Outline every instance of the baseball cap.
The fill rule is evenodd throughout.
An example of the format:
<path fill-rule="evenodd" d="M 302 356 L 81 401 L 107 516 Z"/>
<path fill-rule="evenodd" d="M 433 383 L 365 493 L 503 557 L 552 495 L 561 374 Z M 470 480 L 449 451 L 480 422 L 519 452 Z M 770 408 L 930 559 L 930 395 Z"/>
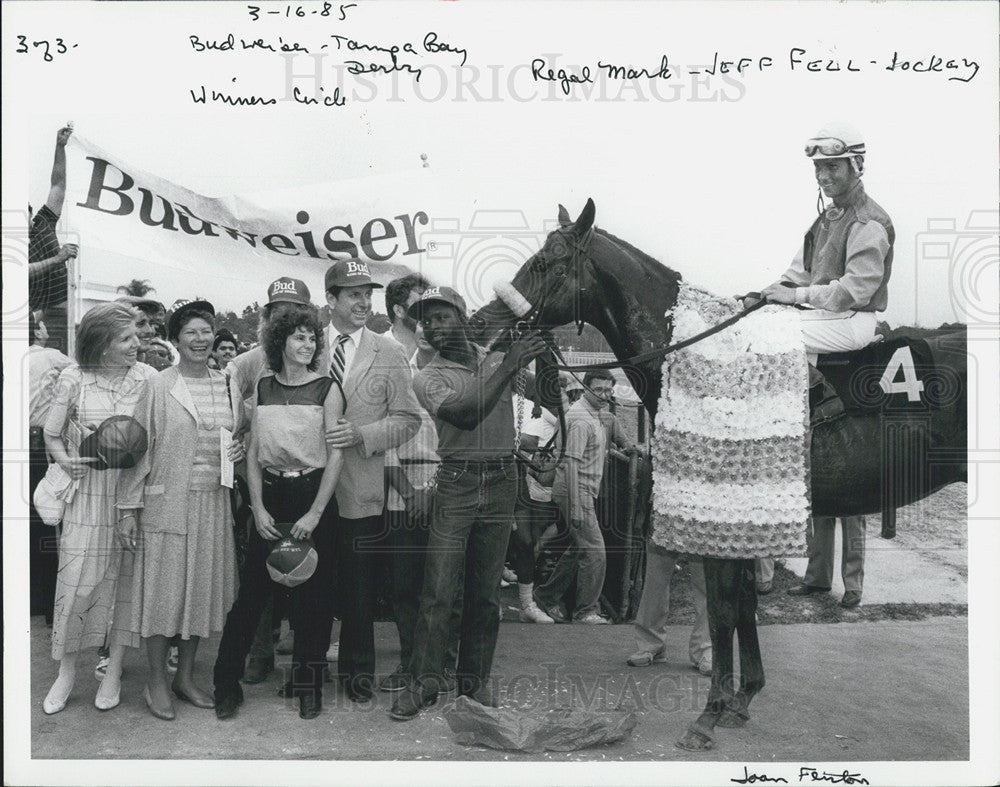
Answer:
<path fill-rule="evenodd" d="M 308 305 L 311 299 L 310 292 L 306 284 L 301 280 L 288 277 L 281 277 L 270 284 L 268 288 L 268 305 L 279 302 L 298 303 Z"/>
<path fill-rule="evenodd" d="M 314 573 L 318 564 L 318 557 L 313 540 L 309 538 L 304 540 L 295 539 L 287 535 L 295 523 L 275 523 L 275 527 L 285 536 L 274 545 L 266 561 L 267 569 L 272 580 L 286 587 L 294 587 L 307 581 Z"/>
<path fill-rule="evenodd" d="M 182 318 L 189 312 L 193 310 L 207 312 L 214 316 L 215 312 L 214 306 L 209 302 L 205 300 L 194 300 L 192 301 L 179 301 L 175 304 L 173 312 L 169 315 L 167 326 L 167 334 L 169 338 L 174 339 L 179 335 Z"/>
<path fill-rule="evenodd" d="M 449 304 L 457 309 L 461 315 L 466 316 L 467 312 L 465 301 L 457 291 L 447 286 L 426 288 L 418 300 L 413 303 L 408 310 L 408 315 L 411 319 L 418 320 L 422 319 L 423 310 L 426 305 L 436 302 Z"/>
<path fill-rule="evenodd" d="M 80 444 L 80 453 L 82 457 L 94 458 L 99 461 L 90 465 L 92 469 L 100 470 L 109 469 L 124 469 L 133 467 L 146 451 L 148 446 L 147 430 L 132 417 L 123 415 L 116 415 L 106 419 Z"/>
<path fill-rule="evenodd" d="M 371 275 L 368 264 L 358 258 L 352 258 L 335 262 L 325 273 L 325 289 L 329 290 L 332 286 L 343 287 L 349 287 L 367 285 L 380 288 L 384 286 L 373 281 Z"/>

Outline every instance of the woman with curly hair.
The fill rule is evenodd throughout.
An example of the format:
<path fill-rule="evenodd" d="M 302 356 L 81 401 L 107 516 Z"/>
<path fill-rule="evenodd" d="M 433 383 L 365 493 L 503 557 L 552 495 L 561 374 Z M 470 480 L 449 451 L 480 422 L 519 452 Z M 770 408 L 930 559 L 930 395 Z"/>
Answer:
<path fill-rule="evenodd" d="M 75 682 L 78 651 L 103 645 L 110 631 L 122 555 L 122 541 L 116 537 L 116 492 L 120 470 L 93 468 L 94 461 L 80 456 L 81 442 L 110 416 L 131 416 L 147 380 L 155 374 L 155 369 L 137 361 L 140 344 L 136 326 L 137 310 L 123 303 L 104 303 L 85 313 L 77 330 L 76 364 L 65 368 L 57 382 L 53 402 L 43 429 L 46 448 L 53 458 L 79 485 L 64 511 L 60 541 L 52 636 L 52 656 L 60 663 L 58 676 L 42 703 L 45 714 L 57 713 L 65 707 Z M 94 703 L 99 710 L 109 710 L 119 704 L 124 645 L 111 647 L 110 662 Z"/>
<path fill-rule="evenodd" d="M 254 521 L 238 598 L 226 621 L 215 669 L 215 710 L 220 720 L 234 716 L 244 697 L 239 682 L 261 612 L 271 588 L 266 563 L 270 548 L 279 538 L 313 539 L 319 562 L 312 577 L 290 589 L 290 620 L 295 633 L 290 690 L 300 700 L 299 715 L 305 719 L 315 718 L 321 710 L 326 648 L 332 623 L 332 576 L 335 505 L 329 505 L 342 467 L 342 452 L 326 446 L 325 431 L 343 415 L 345 400 L 340 384 L 317 370 L 322 342 L 322 329 L 316 307 L 293 303 L 267 323 L 261 340 L 271 372 L 259 380 L 253 400 L 250 443 L 247 455 L 247 475 Z"/>
<path fill-rule="evenodd" d="M 241 461 L 243 446 L 230 436 L 242 425 L 243 411 L 240 393 L 231 389 L 223 373 L 208 368 L 214 333 L 214 307 L 206 301 L 193 301 L 177 308 L 168 321 L 168 336 L 178 350 L 180 362 L 151 379 L 136 408 L 135 418 L 147 431 L 151 448 L 133 468 L 122 471 L 118 497 L 119 520 L 124 537 L 137 544 L 134 556 L 131 595 L 117 604 L 112 639 L 136 647 L 145 643 L 150 673 L 143 695 L 152 715 L 169 721 L 175 714 L 170 694 L 199 708 L 213 708 L 213 696 L 196 685 L 193 672 L 199 640 L 221 630 L 236 595 L 236 556 L 228 489 L 222 485 L 222 461 Z M 178 637 L 179 667 L 169 686 L 165 666 L 170 637 Z"/>

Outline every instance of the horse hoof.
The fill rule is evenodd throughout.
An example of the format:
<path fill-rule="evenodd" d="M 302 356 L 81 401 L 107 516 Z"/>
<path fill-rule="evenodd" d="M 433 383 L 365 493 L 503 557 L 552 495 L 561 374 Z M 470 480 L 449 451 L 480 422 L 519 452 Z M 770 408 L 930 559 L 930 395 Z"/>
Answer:
<path fill-rule="evenodd" d="M 696 724 L 692 724 L 682 738 L 675 743 L 677 747 L 690 751 L 706 751 L 711 750 L 714 746 L 714 738 L 709 730 Z"/>
<path fill-rule="evenodd" d="M 739 728 L 744 726 L 749 719 L 749 714 L 740 712 L 732 709 L 727 708 L 721 713 L 716 721 L 716 726 L 727 728 Z"/>

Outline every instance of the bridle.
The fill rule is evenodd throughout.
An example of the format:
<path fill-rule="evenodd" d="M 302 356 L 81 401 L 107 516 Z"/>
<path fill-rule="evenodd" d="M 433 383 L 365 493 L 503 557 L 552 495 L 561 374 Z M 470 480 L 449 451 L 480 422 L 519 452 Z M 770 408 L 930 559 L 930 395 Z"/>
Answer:
<path fill-rule="evenodd" d="M 566 269 L 552 280 L 529 310 L 516 321 L 508 330 L 511 340 L 516 340 L 528 332 L 540 329 L 538 324 L 549 297 L 562 284 L 571 270 L 576 274 L 577 288 L 574 310 L 574 323 L 580 333 L 585 323 L 578 308 L 583 291 L 582 278 L 582 264 L 590 259 L 589 250 L 594 232 L 593 225 L 578 242 L 572 231 L 563 229 L 556 230 L 572 252 Z M 542 264 L 547 266 L 548 262 L 543 249 L 537 253 Z M 546 341 L 554 351 L 558 353 L 558 349 L 548 336 Z M 495 344 L 505 332 L 501 332 L 491 344 Z M 556 356 L 562 358 L 561 353 Z"/>
<path fill-rule="evenodd" d="M 572 230 L 561 229 L 557 231 L 572 252 L 567 268 L 559 275 L 554 277 L 531 308 L 508 329 L 499 333 L 491 343 L 491 348 L 502 337 L 507 336 L 512 342 L 531 332 L 538 332 L 554 359 L 566 363 L 561 351 L 548 330 L 538 325 L 551 293 L 561 286 L 571 269 L 576 273 L 577 287 L 577 305 L 583 292 L 581 270 L 583 263 L 589 259 L 589 248 L 594 230 L 592 225 L 578 242 Z M 520 370 L 515 379 L 515 387 L 518 398 L 517 422 L 515 432 L 515 456 L 530 468 L 537 471 L 546 470 L 520 450 L 520 435 L 523 419 L 523 407 L 526 370 Z M 560 464 L 565 454 L 567 435 L 564 406 L 558 406 L 559 432 L 561 445 L 558 452 L 556 464 Z M 582 332 L 584 322 L 578 308 L 574 307 L 574 314 L 578 332 Z M 547 269 L 547 259 L 543 249 L 538 252 L 541 258 L 537 261 L 543 269 Z M 536 411 L 541 406 L 536 392 Z M 558 370 L 564 367 L 556 362 L 554 367 Z M 544 449 L 551 449 L 551 442 Z"/>
<path fill-rule="evenodd" d="M 579 308 L 584 290 L 582 282 L 582 265 L 591 258 L 589 252 L 595 229 L 592 225 L 578 242 L 572 231 L 562 228 L 558 230 L 563 240 L 572 251 L 566 270 L 555 276 L 549 277 L 553 280 L 542 292 L 536 303 L 508 329 L 500 332 L 490 344 L 491 348 L 506 334 L 512 342 L 529 332 L 538 331 L 555 359 L 562 362 L 554 364 L 557 371 L 567 371 L 575 377 L 576 372 L 617 369 L 641 365 L 651 361 L 664 359 L 667 355 L 689 346 L 721 331 L 766 305 L 767 301 L 761 298 L 759 293 L 748 293 L 745 297 L 754 297 L 758 299 L 756 303 L 718 324 L 680 342 L 646 351 L 626 359 L 596 364 L 578 365 L 569 365 L 550 333 L 538 325 L 550 295 L 560 286 L 571 270 L 576 274 L 577 290 L 574 302 L 574 323 L 577 327 L 578 333 L 583 331 L 584 321 Z M 565 452 L 565 414 L 560 406 L 559 415 L 562 444 L 560 451 L 560 462 Z M 521 459 L 535 469 L 540 469 L 528 459 L 519 453 L 519 432 L 515 440 L 515 451 Z M 544 266 L 546 259 L 543 247 L 539 254 Z M 519 376 L 518 386 L 523 386 L 523 371 Z"/>

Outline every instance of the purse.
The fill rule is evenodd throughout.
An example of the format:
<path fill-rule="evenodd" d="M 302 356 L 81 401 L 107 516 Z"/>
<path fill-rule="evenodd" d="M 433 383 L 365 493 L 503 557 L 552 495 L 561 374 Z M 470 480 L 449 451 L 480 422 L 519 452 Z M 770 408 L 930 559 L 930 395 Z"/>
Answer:
<path fill-rule="evenodd" d="M 58 463 L 54 462 L 48 466 L 45 475 L 38 484 L 32 496 L 32 502 L 36 511 L 44 524 L 55 527 L 62 521 L 67 503 L 71 501 L 78 486 L 78 482 L 74 481 Z M 62 434 L 63 443 L 79 446 L 83 438 L 83 428 L 78 420 L 79 402 L 72 406 Z"/>
<path fill-rule="evenodd" d="M 71 501 L 79 484 L 71 478 L 60 465 L 53 463 L 48 468 L 44 477 L 38 484 L 33 494 L 32 499 L 35 509 L 41 519 L 46 525 L 55 526 L 62 521 L 65 511 L 66 504 Z"/>

